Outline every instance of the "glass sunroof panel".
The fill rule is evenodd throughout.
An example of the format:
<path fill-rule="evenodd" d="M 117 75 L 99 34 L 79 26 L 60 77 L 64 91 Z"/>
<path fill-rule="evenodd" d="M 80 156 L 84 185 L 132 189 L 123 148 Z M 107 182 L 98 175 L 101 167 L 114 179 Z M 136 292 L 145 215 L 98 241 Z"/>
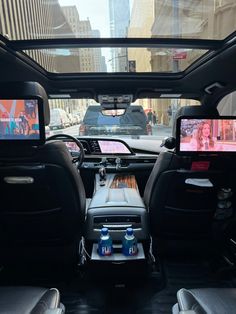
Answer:
<path fill-rule="evenodd" d="M 75 73 L 116 72 L 165 72 L 170 73 L 183 71 L 195 61 L 209 50 L 191 49 L 180 49 L 158 48 L 123 48 L 82 48 L 60 49 L 52 49 L 32 50 L 24 51 L 33 59 L 49 72 L 60 73 Z"/>
<path fill-rule="evenodd" d="M 108 0 L 0 0 L 0 33 L 10 39 L 16 40 L 27 39 L 64 38 L 118 38 L 141 38 L 164 37 L 183 38 L 206 39 L 222 39 L 226 37 L 235 30 L 235 0 Z"/>

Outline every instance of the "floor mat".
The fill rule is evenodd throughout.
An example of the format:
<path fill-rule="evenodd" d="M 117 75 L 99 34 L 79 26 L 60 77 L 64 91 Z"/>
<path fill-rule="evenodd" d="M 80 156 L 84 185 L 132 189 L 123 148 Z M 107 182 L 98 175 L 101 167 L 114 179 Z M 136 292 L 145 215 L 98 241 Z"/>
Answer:
<path fill-rule="evenodd" d="M 125 314 L 136 313 L 144 304 L 148 303 L 151 296 L 160 289 L 161 281 L 156 278 L 143 279 L 139 280 L 138 278 L 124 282 L 120 281 L 119 283 L 104 281 L 97 282 L 94 281 L 89 283 L 87 282 L 78 285 L 74 289 L 71 287 L 60 289 L 62 301 L 66 308 L 66 313 L 75 314 L 86 313 Z"/>
<path fill-rule="evenodd" d="M 191 263 L 177 262 L 172 262 L 165 261 L 163 264 L 163 271 L 165 275 L 166 281 L 165 288 L 151 296 L 146 305 L 141 308 L 136 314 L 147 314 L 152 313 L 163 314 L 172 313 L 172 308 L 176 301 L 176 294 L 179 289 L 183 288 L 187 288 L 216 287 L 232 287 L 233 285 L 232 281 L 228 279 L 223 279 L 218 276 L 214 273 L 211 270 L 209 263 L 205 263 L 200 261 Z"/>

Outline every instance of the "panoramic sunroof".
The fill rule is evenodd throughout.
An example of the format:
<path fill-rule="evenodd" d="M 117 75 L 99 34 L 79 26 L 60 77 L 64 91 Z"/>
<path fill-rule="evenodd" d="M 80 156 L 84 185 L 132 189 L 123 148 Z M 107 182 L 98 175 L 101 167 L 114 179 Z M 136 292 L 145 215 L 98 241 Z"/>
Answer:
<path fill-rule="evenodd" d="M 192 63 L 208 51 L 209 50 L 197 49 L 181 49 L 159 48 L 123 48 L 92 48 L 50 49 L 45 49 L 34 51 L 23 51 L 26 53 L 36 61 L 49 72 L 60 73 L 83 73 L 106 72 L 164 72 L 171 73 L 183 71 Z"/>
<path fill-rule="evenodd" d="M 23 0 L 19 1 L 13 0 L 0 0 L 0 33 L 11 40 L 57 38 L 133 38 L 145 38 L 160 37 L 206 39 L 223 39 L 235 30 L 234 15 L 235 0 L 147 0 L 49 0 L 45 1 L 41 0 L 34 1 Z"/>
<path fill-rule="evenodd" d="M 132 72 L 180 72 L 184 70 L 209 50 L 214 50 L 214 47 L 198 46 L 197 40 L 222 40 L 234 31 L 234 13 L 235 0 L 131 0 L 41 0 L 33 1 L 23 0 L 19 1 L 13 0 L 9 1 L 0 0 L 0 33 L 10 41 L 64 39 L 76 39 L 77 41 L 86 39 L 91 40 L 99 39 L 103 41 L 107 39 L 122 40 L 151 40 L 170 39 L 183 40 L 194 39 L 196 43 L 181 48 L 177 45 L 165 48 L 154 44 L 150 45 L 139 44 L 126 46 L 117 44 L 100 44 L 95 48 L 88 43 L 82 47 L 74 47 L 57 44 L 53 46 L 41 46 L 40 40 L 34 48 L 26 46 L 17 49 L 23 51 L 49 72 L 58 73 Z"/>

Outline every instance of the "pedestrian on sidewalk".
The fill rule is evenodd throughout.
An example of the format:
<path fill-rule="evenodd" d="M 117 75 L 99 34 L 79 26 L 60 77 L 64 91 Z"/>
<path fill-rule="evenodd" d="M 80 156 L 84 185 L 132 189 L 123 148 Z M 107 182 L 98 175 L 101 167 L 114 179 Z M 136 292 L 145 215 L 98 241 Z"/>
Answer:
<path fill-rule="evenodd" d="M 154 110 L 152 117 L 152 121 L 153 125 L 156 125 L 157 123 L 157 118 L 156 113 Z"/>

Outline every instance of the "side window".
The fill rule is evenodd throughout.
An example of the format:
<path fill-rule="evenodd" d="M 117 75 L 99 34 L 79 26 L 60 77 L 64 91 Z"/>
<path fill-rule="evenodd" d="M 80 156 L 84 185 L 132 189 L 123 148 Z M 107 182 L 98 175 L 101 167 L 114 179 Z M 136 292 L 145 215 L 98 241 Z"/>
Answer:
<path fill-rule="evenodd" d="M 219 103 L 217 107 L 219 114 L 219 115 L 224 116 L 236 116 L 236 91 L 233 92 L 225 96 Z"/>

